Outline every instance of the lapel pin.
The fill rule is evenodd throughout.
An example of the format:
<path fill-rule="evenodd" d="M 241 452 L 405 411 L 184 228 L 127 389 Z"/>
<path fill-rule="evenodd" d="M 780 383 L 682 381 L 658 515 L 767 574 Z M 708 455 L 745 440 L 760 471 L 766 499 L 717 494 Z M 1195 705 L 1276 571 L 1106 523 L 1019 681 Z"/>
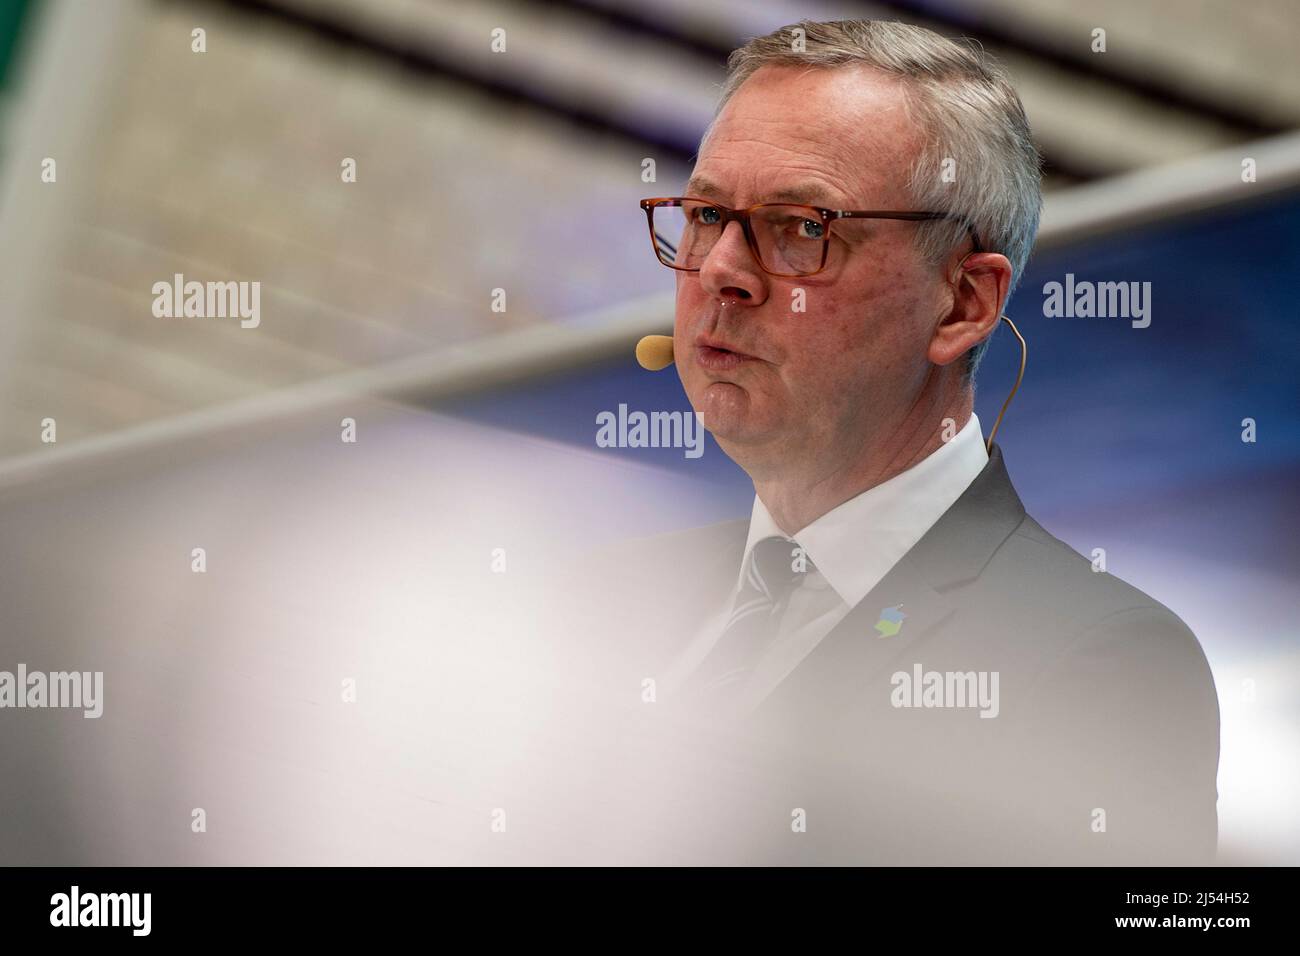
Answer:
<path fill-rule="evenodd" d="M 874 627 L 879 633 L 881 638 L 891 637 L 898 634 L 906 617 L 901 609 L 903 604 L 882 609 L 879 619 Z"/>

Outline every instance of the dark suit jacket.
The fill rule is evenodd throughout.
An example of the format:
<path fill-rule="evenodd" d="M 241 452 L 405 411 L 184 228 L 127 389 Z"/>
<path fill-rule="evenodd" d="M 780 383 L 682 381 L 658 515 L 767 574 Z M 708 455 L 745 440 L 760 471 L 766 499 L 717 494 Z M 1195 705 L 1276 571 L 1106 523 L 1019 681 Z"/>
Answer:
<path fill-rule="evenodd" d="M 735 585 L 748 528 L 745 519 L 662 536 L 606 554 L 582 574 L 581 614 L 571 607 L 562 620 L 596 637 L 578 656 L 592 685 L 640 691 L 622 714 L 640 707 L 638 741 L 651 730 L 659 741 L 657 772 L 619 793 L 637 792 L 635 815 L 664 814 L 653 829 L 659 852 L 641 858 L 665 862 L 750 863 L 980 863 L 1187 864 L 1213 862 L 1217 827 L 1218 706 L 1213 680 L 1198 641 L 1176 614 L 1133 587 L 1093 566 L 1027 516 L 995 445 L 988 464 L 964 494 L 751 716 L 736 727 L 704 726 L 653 684 Z M 998 675 L 997 717 L 981 717 L 974 706 L 902 707 L 898 674 L 914 674 L 918 664 L 923 672 Z M 875 628 L 883 609 L 900 606 L 906 616 L 897 635 L 884 636 Z"/>

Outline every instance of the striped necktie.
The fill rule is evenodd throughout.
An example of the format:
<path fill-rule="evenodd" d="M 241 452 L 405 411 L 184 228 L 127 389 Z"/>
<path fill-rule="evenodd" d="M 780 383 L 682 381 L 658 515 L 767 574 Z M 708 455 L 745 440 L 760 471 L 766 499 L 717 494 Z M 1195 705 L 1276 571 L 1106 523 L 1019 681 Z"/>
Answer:
<path fill-rule="evenodd" d="M 797 542 L 787 538 L 772 536 L 759 540 L 751 551 L 731 613 L 720 637 L 703 661 L 683 684 L 680 696 L 692 706 L 711 711 L 725 711 L 735 706 L 757 663 L 775 638 L 790 596 L 805 574 L 814 570 L 813 562 L 801 553 Z"/>

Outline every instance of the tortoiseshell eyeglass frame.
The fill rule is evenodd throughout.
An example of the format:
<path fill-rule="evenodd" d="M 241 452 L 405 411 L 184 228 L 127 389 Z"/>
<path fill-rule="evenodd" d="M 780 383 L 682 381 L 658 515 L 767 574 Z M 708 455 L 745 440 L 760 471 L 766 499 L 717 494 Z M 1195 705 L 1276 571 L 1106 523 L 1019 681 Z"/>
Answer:
<path fill-rule="evenodd" d="M 837 210 L 797 203 L 763 202 L 743 209 L 730 209 L 711 200 L 694 197 L 654 197 L 641 200 L 640 205 L 645 212 L 653 251 L 662 264 L 677 271 L 698 272 L 700 267 L 691 268 L 680 266 L 665 259 L 655 234 L 653 215 L 656 208 L 679 206 L 684 202 L 700 203 L 716 210 L 722 215 L 722 230 L 732 221 L 739 222 L 754 260 L 765 273 L 778 277 L 805 277 L 817 274 L 825 268 L 829 254 L 830 226 L 835 221 L 846 219 L 874 219 L 916 221 L 950 220 L 964 223 L 974 243 L 973 253 L 985 251 L 973 225 L 963 217 L 943 212 L 877 210 Z M 792 273 L 774 271 L 763 263 L 750 223 L 750 217 L 757 209 L 776 206 L 803 209 L 815 214 L 808 219 L 819 219 L 825 225 L 820 262 L 816 270 Z"/>

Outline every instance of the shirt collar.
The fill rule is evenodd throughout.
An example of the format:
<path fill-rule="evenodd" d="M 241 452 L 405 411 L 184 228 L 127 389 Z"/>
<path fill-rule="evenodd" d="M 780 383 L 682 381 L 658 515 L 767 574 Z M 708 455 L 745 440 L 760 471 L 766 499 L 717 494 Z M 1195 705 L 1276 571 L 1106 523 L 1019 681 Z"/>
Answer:
<path fill-rule="evenodd" d="M 825 579 L 847 605 L 853 608 L 946 512 L 987 464 L 988 457 L 978 417 L 973 412 L 965 426 L 951 439 L 914 466 L 844 502 L 793 536 Z M 746 566 L 751 552 L 759 540 L 774 535 L 786 538 L 760 499 L 755 496 L 741 574 Z"/>

